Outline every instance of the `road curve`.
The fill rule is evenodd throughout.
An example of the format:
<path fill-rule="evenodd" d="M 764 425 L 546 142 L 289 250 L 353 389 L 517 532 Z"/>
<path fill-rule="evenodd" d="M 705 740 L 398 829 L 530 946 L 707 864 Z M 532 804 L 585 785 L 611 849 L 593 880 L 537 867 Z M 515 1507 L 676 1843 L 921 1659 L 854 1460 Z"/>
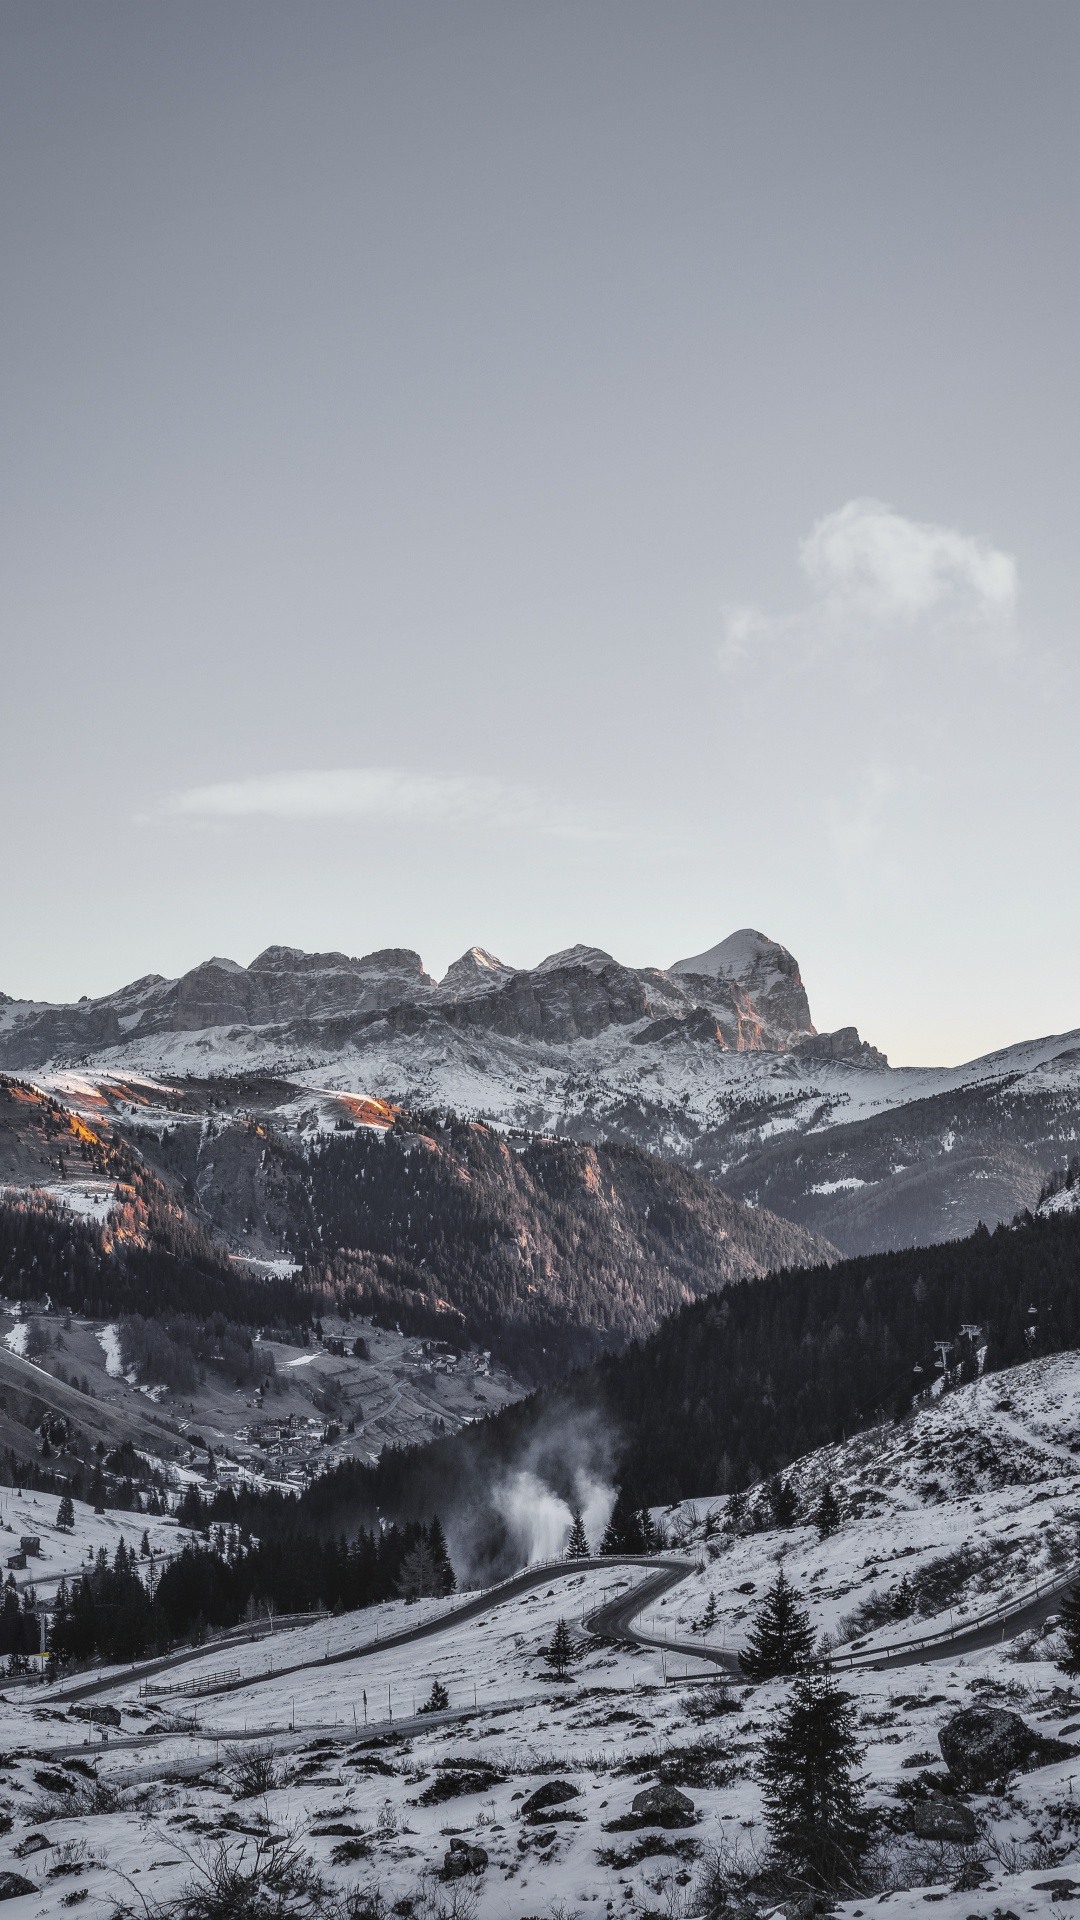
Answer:
<path fill-rule="evenodd" d="M 342 1664 L 433 1636 L 475 1619 L 539 1587 L 589 1571 L 613 1569 L 620 1566 L 649 1568 L 649 1577 L 593 1611 L 585 1620 L 590 1631 L 612 1640 L 711 1663 L 728 1678 L 742 1675 L 737 1654 L 703 1644 L 662 1638 L 636 1630 L 633 1621 L 694 1570 L 693 1560 L 661 1556 L 612 1555 L 583 1558 L 527 1569 L 441 1615 L 384 1637 L 369 1639 L 335 1653 L 283 1665 L 206 1690 L 199 1698 L 216 1697 L 318 1667 Z M 845 1667 L 880 1669 L 946 1660 L 999 1643 L 1045 1621 L 1060 1605 L 1064 1593 L 1059 1589 L 1023 1603 L 1015 1612 L 982 1626 L 976 1623 L 929 1647 L 918 1643 L 860 1651 L 844 1660 Z M 57 1691 L 57 1700 L 79 1701 L 115 1691 L 163 1669 L 206 1658 L 210 1649 L 204 1647 L 143 1664 L 126 1673 Z"/>
<path fill-rule="evenodd" d="M 393 1634 L 370 1639 L 333 1654 L 276 1666 L 271 1670 L 226 1683 L 198 1696 L 209 1698 L 261 1684 L 316 1667 L 345 1663 L 428 1637 L 473 1620 L 534 1589 L 591 1570 L 609 1570 L 620 1565 L 658 1568 L 659 1587 L 648 1581 L 589 1619 L 598 1621 L 607 1611 L 622 1611 L 629 1605 L 630 1618 L 660 1593 L 693 1571 L 693 1561 L 660 1560 L 653 1556 L 613 1555 L 574 1559 L 551 1565 L 529 1568 L 443 1614 Z M 57 1700 L 80 1701 L 130 1686 L 133 1681 L 160 1670 L 161 1662 L 151 1662 L 118 1675 L 58 1691 Z M 204 1647 L 167 1658 L 169 1666 L 207 1658 L 216 1649 Z M 628 1630 L 612 1632 L 610 1636 L 654 1644 Z M 679 1647 L 681 1653 L 699 1653 L 699 1649 Z M 608 1631 L 598 1625 L 595 1631 Z"/>
<path fill-rule="evenodd" d="M 656 1570 L 647 1580 L 596 1610 L 587 1619 L 586 1624 L 593 1633 L 621 1642 L 655 1649 L 710 1662 L 727 1675 L 739 1675 L 738 1656 L 719 1649 L 656 1637 L 636 1630 L 633 1626 L 633 1620 L 692 1571 L 692 1563 L 681 1560 L 654 1560 L 650 1563 Z"/>

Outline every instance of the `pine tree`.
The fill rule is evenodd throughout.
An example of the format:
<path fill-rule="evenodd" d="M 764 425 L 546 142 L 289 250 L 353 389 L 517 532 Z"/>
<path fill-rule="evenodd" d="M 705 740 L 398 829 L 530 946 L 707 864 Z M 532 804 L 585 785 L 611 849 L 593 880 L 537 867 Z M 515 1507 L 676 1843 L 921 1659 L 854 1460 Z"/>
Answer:
<path fill-rule="evenodd" d="M 73 1502 L 70 1495 L 66 1494 L 61 1497 L 56 1523 L 57 1529 L 70 1530 L 74 1528 L 75 1518 Z"/>
<path fill-rule="evenodd" d="M 740 1531 L 746 1519 L 748 1510 L 748 1499 L 744 1489 L 735 1488 L 728 1497 L 724 1523 L 726 1530 L 734 1533 Z"/>
<path fill-rule="evenodd" d="M 739 1656 L 741 1668 L 750 1680 L 759 1681 L 795 1672 L 809 1664 L 813 1651 L 813 1632 L 799 1592 L 791 1586 L 781 1568 L 773 1585 L 766 1594 L 749 1633 L 747 1647 Z"/>
<path fill-rule="evenodd" d="M 814 1522 L 821 1540 L 829 1538 L 839 1529 L 841 1522 L 840 1507 L 831 1485 L 827 1482 L 814 1516 Z"/>
<path fill-rule="evenodd" d="M 590 1557 L 590 1548 L 580 1510 L 575 1510 L 570 1534 L 566 1550 L 566 1557 L 571 1559 Z"/>
<path fill-rule="evenodd" d="M 905 1573 L 892 1595 L 892 1612 L 895 1618 L 907 1618 L 915 1611 L 916 1603 L 915 1589 L 907 1573 Z"/>
<path fill-rule="evenodd" d="M 760 1770 L 767 1823 L 773 1846 L 787 1868 L 801 1879 L 823 1889 L 851 1888 L 857 1884 L 859 1863 L 868 1843 L 868 1821 L 855 1771 L 860 1755 L 854 1731 L 854 1707 L 850 1698 L 840 1692 L 828 1671 L 798 1677 L 777 1729 L 764 1740 Z"/>
<path fill-rule="evenodd" d="M 641 1511 L 634 1506 L 631 1497 L 624 1489 L 620 1488 L 613 1510 L 602 1540 L 600 1550 L 601 1554 L 642 1554 L 647 1550 L 642 1527 Z"/>
<path fill-rule="evenodd" d="M 779 1528 L 787 1529 L 794 1525 L 798 1514 L 798 1508 L 795 1493 L 789 1481 L 784 1481 L 778 1473 L 769 1483 L 768 1493 L 774 1524 Z"/>
<path fill-rule="evenodd" d="M 430 1693 L 426 1701 L 418 1710 L 420 1714 L 432 1714 L 446 1711 L 449 1707 L 449 1696 L 447 1688 L 442 1681 L 437 1678 L 433 1681 Z"/>
<path fill-rule="evenodd" d="M 140 1546 L 140 1557 L 144 1559 L 149 1559 L 151 1554 L 148 1531 L 144 1529 Z"/>
<path fill-rule="evenodd" d="M 544 1660 L 557 1679 L 564 1679 L 571 1669 L 575 1658 L 575 1649 L 566 1619 L 560 1618 L 557 1623 L 552 1636 L 552 1640 L 544 1651 Z"/>
<path fill-rule="evenodd" d="M 1058 1663 L 1066 1673 L 1074 1675 L 1080 1673 L 1080 1583 L 1070 1589 L 1058 1609 L 1060 1628 L 1066 1644 L 1066 1652 Z"/>
<path fill-rule="evenodd" d="M 428 1549 L 431 1559 L 435 1592 L 446 1597 L 456 1590 L 456 1578 L 441 1522 L 437 1514 L 432 1519 L 428 1532 Z"/>

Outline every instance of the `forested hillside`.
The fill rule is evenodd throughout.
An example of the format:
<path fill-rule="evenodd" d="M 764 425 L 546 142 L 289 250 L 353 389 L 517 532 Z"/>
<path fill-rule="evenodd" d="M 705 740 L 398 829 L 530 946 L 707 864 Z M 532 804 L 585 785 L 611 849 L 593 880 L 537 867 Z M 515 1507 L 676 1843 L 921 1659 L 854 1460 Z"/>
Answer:
<path fill-rule="evenodd" d="M 330 1530 L 376 1511 L 417 1517 L 470 1503 L 482 1510 L 488 1491 L 519 1461 L 539 1465 L 547 1481 L 571 1500 L 582 1465 L 608 1470 L 639 1506 L 728 1492 L 774 1472 L 807 1450 L 904 1411 L 938 1377 L 936 1342 L 948 1342 L 947 1365 L 970 1375 L 984 1345 L 987 1370 L 1080 1345 L 1080 1215 L 1069 1213 L 976 1233 L 963 1242 L 772 1275 L 683 1307 L 652 1335 L 454 1437 L 422 1448 L 385 1452 L 377 1466 L 345 1465 L 318 1481 L 300 1502 L 314 1525 Z M 477 1516 L 498 1537 L 496 1516 Z"/>
<path fill-rule="evenodd" d="M 768 1212 L 742 1206 L 696 1174 L 633 1148 L 578 1145 L 560 1140 L 508 1141 L 489 1127 L 430 1116 L 411 1116 L 384 1139 L 366 1130 L 340 1132 L 313 1150 L 294 1196 L 295 1239 L 309 1292 L 329 1291 L 352 1299 L 355 1308 L 420 1331 L 449 1331 L 492 1351 L 523 1378 L 548 1382 L 599 1353 L 620 1348 L 689 1300 L 766 1271 L 821 1259 L 828 1245 Z"/>
<path fill-rule="evenodd" d="M 269 1118 L 218 1110 L 205 1122 L 175 1111 L 160 1129 L 83 1124 L 32 1088 L 0 1078 L 0 1125 L 5 1162 L 23 1181 L 51 1174 L 61 1192 L 66 1168 L 77 1158 L 114 1202 L 104 1225 L 74 1219 L 29 1184 L 0 1191 L 0 1291 L 9 1298 L 43 1299 L 92 1317 L 218 1316 L 254 1328 L 296 1330 L 333 1315 L 371 1317 L 381 1325 L 489 1351 L 525 1385 L 552 1383 L 573 1367 L 651 1331 L 665 1314 L 734 1280 L 831 1256 L 830 1244 L 760 1208 L 733 1201 L 699 1174 L 630 1147 L 601 1147 L 501 1133 L 448 1115 L 402 1114 L 388 1132 L 343 1122 L 333 1134 L 296 1134 Z M 268 1253 L 290 1248 L 299 1271 L 262 1278 L 225 1251 L 250 1242 L 257 1221 Z"/>

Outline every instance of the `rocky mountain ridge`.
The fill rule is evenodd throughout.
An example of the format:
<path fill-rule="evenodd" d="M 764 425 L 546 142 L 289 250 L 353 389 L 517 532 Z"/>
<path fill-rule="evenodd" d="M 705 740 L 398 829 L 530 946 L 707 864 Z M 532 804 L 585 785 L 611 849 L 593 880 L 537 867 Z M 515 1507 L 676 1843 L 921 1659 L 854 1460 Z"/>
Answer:
<path fill-rule="evenodd" d="M 665 967 L 627 967 L 597 947 L 579 946 L 554 953 L 531 969 L 512 968 L 481 947 L 471 948 L 436 982 L 412 949 L 390 948 L 358 958 L 270 946 L 247 967 L 216 957 L 174 981 L 150 975 L 113 994 L 64 1007 L 17 1000 L 0 1003 L 0 1068 L 31 1075 L 66 1099 L 75 1085 L 136 1074 L 173 1083 L 261 1073 L 311 1093 L 368 1095 L 414 1108 L 447 1110 L 525 1132 L 631 1144 L 702 1171 L 732 1194 L 785 1216 L 851 1253 L 956 1237 L 1036 1205 L 1045 1177 L 1073 1151 L 1080 1134 L 1080 1032 L 1022 1043 L 957 1068 L 894 1068 L 851 1027 L 816 1033 L 798 964 L 786 947 L 746 928 L 711 948 Z"/>
<path fill-rule="evenodd" d="M 14 1070 L 66 1063 L 153 1036 L 242 1028 L 267 1031 L 274 1044 L 339 1048 L 381 1018 L 408 1032 L 427 1016 L 437 1023 L 565 1042 L 594 1036 L 608 1027 L 648 1023 L 641 1037 L 666 1037 L 683 1026 L 723 1050 L 784 1052 L 816 1036 L 795 958 L 779 944 L 747 928 L 699 957 L 665 968 L 626 968 L 600 949 L 581 946 L 550 955 L 533 969 L 515 969 L 478 946 L 468 949 L 437 982 L 412 949 L 385 949 L 356 958 L 337 952 L 314 954 L 273 944 L 246 966 L 215 956 L 177 979 L 148 975 L 106 996 L 65 1005 L 13 1001 L 5 996 L 0 1028 L 0 1066 Z M 841 1046 L 859 1048 L 846 1029 Z"/>

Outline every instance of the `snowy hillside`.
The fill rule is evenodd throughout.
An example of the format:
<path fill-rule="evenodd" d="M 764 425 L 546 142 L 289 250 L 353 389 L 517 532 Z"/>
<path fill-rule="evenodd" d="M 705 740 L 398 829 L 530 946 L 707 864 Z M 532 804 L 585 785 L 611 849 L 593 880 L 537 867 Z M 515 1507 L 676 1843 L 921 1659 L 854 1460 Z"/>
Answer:
<path fill-rule="evenodd" d="M 620 1646 L 589 1636 L 592 1610 L 646 1577 L 643 1567 L 542 1568 L 531 1591 L 491 1597 L 477 1617 L 454 1621 L 458 1601 L 398 1603 L 245 1642 L 241 1636 L 166 1668 L 74 1676 L 51 1689 L 15 1684 L 0 1701 L 1 1803 L 9 1822 L 0 1867 L 26 1880 L 11 1913 L 58 1914 L 85 1894 L 97 1911 L 155 1912 L 186 1889 L 220 1882 L 223 1868 L 271 1875 L 291 1858 L 294 1890 L 280 1912 L 330 1916 L 347 1893 L 354 1913 L 451 1920 L 587 1915 L 593 1908 L 683 1919 L 720 1912 L 734 1876 L 760 1865 L 768 1846 L 756 1765 L 791 1683 L 720 1686 L 692 1650 L 726 1635 L 730 1652 L 745 1632 L 745 1613 L 781 1564 L 809 1596 L 817 1626 L 836 1632 L 860 1602 L 967 1550 L 975 1562 L 952 1600 L 957 1617 L 1075 1554 L 1080 1360 L 1071 1353 L 955 1390 L 896 1427 L 808 1458 L 790 1476 L 806 1504 L 830 1481 L 841 1496 L 842 1529 L 823 1543 L 806 1525 L 730 1539 L 702 1501 L 665 1516 L 683 1532 L 687 1577 L 640 1620 L 660 1644 Z M 859 1920 L 872 1902 L 910 1920 L 932 1901 L 949 1920 L 1045 1914 L 1080 1887 L 1080 1804 L 1074 1798 L 1080 1694 L 1053 1663 L 1053 1628 L 971 1652 L 910 1657 L 901 1671 L 857 1667 L 842 1682 L 855 1701 L 861 1770 L 876 1825 L 862 1891 L 829 1909 Z M 937 1737 L 959 1710 L 1004 1706 L 1054 1745 L 999 1787 L 958 1788 L 944 1769 Z M 549 1678 L 542 1653 L 562 1617 L 576 1646 L 572 1672 L 562 1684 Z M 690 1808 L 671 1826 L 633 1802 L 656 1786 L 675 1787 Z M 962 1839 L 919 1838 L 919 1813 L 944 1807 Z M 416 1642 L 385 1644 L 395 1630 L 441 1616 L 447 1624 Z M 724 1623 L 703 1635 L 692 1630 L 711 1592 Z M 427 1717 L 419 1712 L 436 1681 L 447 1689 L 449 1707 Z M 114 1710 L 108 1745 L 86 1716 L 101 1705 Z M 776 1904 L 746 1893 L 744 1911 L 766 1913 Z"/>
<path fill-rule="evenodd" d="M 693 1633 L 708 1608 L 716 1623 L 703 1638 L 720 1647 L 738 1647 L 760 1593 L 782 1563 L 789 1579 L 805 1593 L 817 1634 L 827 1634 L 835 1647 L 873 1647 L 959 1625 L 1040 1584 L 1054 1583 L 1080 1558 L 1080 1356 L 1070 1352 L 986 1377 L 926 1403 L 908 1421 L 876 1429 L 804 1457 L 786 1475 L 807 1523 L 784 1530 L 725 1532 L 725 1502 L 686 1503 L 657 1517 L 701 1557 L 701 1569 L 670 1598 L 663 1618 Z M 821 1541 L 811 1518 L 827 1485 L 836 1495 L 845 1522 L 833 1536 Z M 750 1499 L 759 1519 L 768 1519 L 767 1490 L 759 1487 Z"/>

